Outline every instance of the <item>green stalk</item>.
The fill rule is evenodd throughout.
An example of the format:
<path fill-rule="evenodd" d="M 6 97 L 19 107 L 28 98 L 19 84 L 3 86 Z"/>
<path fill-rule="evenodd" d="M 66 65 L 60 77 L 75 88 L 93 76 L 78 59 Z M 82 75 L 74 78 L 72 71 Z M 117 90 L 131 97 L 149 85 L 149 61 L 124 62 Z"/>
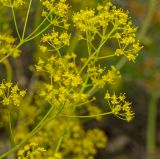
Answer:
<path fill-rule="evenodd" d="M 80 32 L 76 32 L 72 40 L 71 41 L 70 47 L 68 48 L 67 52 L 74 52 L 79 42 L 79 38 Z"/>
<path fill-rule="evenodd" d="M 145 37 L 149 27 L 150 27 L 153 17 L 155 9 L 156 9 L 157 0 L 150 0 L 148 6 L 149 6 L 147 15 L 142 25 L 142 27 L 139 33 L 138 38 L 142 41 L 143 41 Z"/>
<path fill-rule="evenodd" d="M 13 18 L 16 31 L 19 38 L 20 41 L 21 39 L 21 38 L 18 27 L 16 18 L 14 8 L 11 2 L 11 0 L 10 1 L 10 2 L 12 13 Z"/>
<path fill-rule="evenodd" d="M 22 36 L 22 40 L 24 40 L 25 32 L 26 32 L 26 28 L 28 20 L 29 15 L 32 2 L 32 0 L 30 0 L 29 3 L 28 10 L 27 8 L 27 13 L 24 25 Z"/>
<path fill-rule="evenodd" d="M 156 126 L 157 110 L 157 106 L 158 98 L 157 94 L 153 94 L 152 92 L 150 99 L 150 101 L 148 110 L 148 114 L 147 131 L 147 155 L 148 159 L 153 159 L 152 154 L 155 151 L 156 147 L 156 141 L 155 137 L 156 133 Z M 140 31 L 138 37 L 141 41 L 144 41 L 144 39 L 151 24 L 153 18 L 154 12 L 156 8 L 157 0 L 150 0 L 148 6 L 149 6 L 147 15 Z"/>
<path fill-rule="evenodd" d="M 9 53 L 2 58 L 0 59 L 0 63 L 1 63 L 5 60 L 10 56 L 11 56 L 13 52 L 11 52 Z M 24 41 L 22 39 L 17 46 L 14 48 L 17 49 L 24 44 Z"/>
<path fill-rule="evenodd" d="M 152 154 L 155 152 L 156 148 L 156 127 L 157 111 L 157 107 L 158 99 L 159 99 L 157 95 L 152 93 L 150 99 L 148 111 L 148 115 L 147 130 L 147 153 L 148 159 L 152 159 Z"/>
<path fill-rule="evenodd" d="M 10 140 L 12 145 L 15 146 L 15 142 L 14 135 L 12 127 L 12 122 L 11 111 L 11 107 L 9 107 L 8 121 L 9 131 Z"/>
<path fill-rule="evenodd" d="M 7 59 L 3 61 L 3 65 L 5 66 L 6 72 L 6 78 L 9 83 L 12 79 L 12 68 L 8 60 Z"/>
<path fill-rule="evenodd" d="M 34 136 L 38 131 L 39 133 L 39 129 L 40 130 L 47 124 L 46 121 L 46 120 L 52 112 L 52 111 L 54 107 L 52 106 L 45 116 L 43 118 L 31 132 L 17 145 L 13 148 L 5 153 L 1 155 L 0 154 L 0 159 L 4 158 L 9 155 L 13 153 L 26 144 L 27 141 L 28 143 L 28 140 Z M 59 113 L 59 112 L 53 117 L 55 118 Z"/>
<path fill-rule="evenodd" d="M 60 138 L 56 147 L 55 153 L 58 153 L 60 149 L 62 143 L 66 133 L 67 132 L 69 128 L 68 125 L 70 120 L 69 120 L 67 121 L 66 121 L 64 129 L 61 137 Z"/>
<path fill-rule="evenodd" d="M 115 66 L 118 70 L 121 70 L 126 63 L 127 61 L 126 57 L 122 57 L 117 63 Z"/>
<path fill-rule="evenodd" d="M 92 118 L 103 116 L 105 116 L 113 114 L 113 112 L 108 112 L 99 114 L 91 115 L 83 116 L 85 115 L 81 116 L 71 115 L 58 115 L 60 116 L 70 118 L 79 118 L 83 119 Z"/>
<path fill-rule="evenodd" d="M 29 36 L 23 41 L 27 42 L 30 41 L 34 39 L 40 35 L 49 28 L 52 24 L 48 24 L 47 26 L 35 35 L 33 37 L 29 38 Z"/>

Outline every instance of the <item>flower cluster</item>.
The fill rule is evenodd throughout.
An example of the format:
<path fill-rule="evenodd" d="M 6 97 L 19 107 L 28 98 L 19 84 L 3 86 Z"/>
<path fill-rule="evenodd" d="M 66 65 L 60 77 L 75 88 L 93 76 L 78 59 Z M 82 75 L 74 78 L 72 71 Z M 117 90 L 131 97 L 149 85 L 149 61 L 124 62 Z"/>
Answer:
<path fill-rule="evenodd" d="M 61 154 L 57 155 L 57 159 L 58 159 L 62 156 L 66 159 L 70 159 L 72 155 L 72 159 L 94 159 L 94 158 L 98 151 L 97 149 L 104 149 L 107 143 L 107 138 L 104 132 L 101 130 L 97 128 L 91 129 L 85 131 L 79 120 L 76 119 L 68 121 L 61 118 L 59 118 L 55 120 L 51 122 L 42 130 L 35 136 L 31 139 L 32 141 L 37 143 L 37 142 L 42 145 L 47 145 L 49 149 L 46 152 L 48 156 L 54 156 L 53 148 L 57 147 L 58 142 L 61 137 L 61 135 L 64 135 L 64 136 L 59 153 Z M 64 134 L 64 130 L 66 130 L 66 133 Z M 54 134 L 54 139 L 53 137 Z"/>
<path fill-rule="evenodd" d="M 95 11 L 91 9 L 90 10 L 86 9 L 87 10 L 82 10 L 79 12 L 74 14 L 73 17 L 73 21 L 75 26 L 81 31 L 89 31 L 96 32 L 98 27 L 97 19 L 98 19 L 95 15 Z"/>
<path fill-rule="evenodd" d="M 1 156 L 6 157 L 10 152 L 14 153 L 19 150 L 17 158 L 22 159 L 94 159 L 97 154 L 99 149 L 106 148 L 107 138 L 104 132 L 97 128 L 90 129 L 86 127 L 88 120 L 84 120 L 81 122 L 80 118 L 96 119 L 99 120 L 105 115 L 113 114 L 123 120 L 131 121 L 134 115 L 131 109 L 131 104 L 126 99 L 125 94 L 116 95 L 107 92 L 105 96 L 107 100 L 111 110 L 104 113 L 102 107 L 95 106 L 93 101 L 97 100 L 95 103 L 99 101 L 94 97 L 94 93 L 101 88 L 106 88 L 106 86 L 114 84 L 121 78 L 120 72 L 113 66 L 109 67 L 110 63 L 106 63 L 107 68 L 102 66 L 99 60 L 122 55 L 126 57 L 129 61 L 134 61 L 142 47 L 136 39 L 136 29 L 133 25 L 128 14 L 121 9 L 117 9 L 110 1 L 104 6 L 99 5 L 98 8 L 81 10 L 78 12 L 74 12 L 72 19 L 73 21 L 71 31 L 75 31 L 75 28 L 79 30 L 78 33 L 85 42 L 87 47 L 82 50 L 80 55 L 77 55 L 71 51 L 84 45 L 84 43 L 79 43 L 78 47 L 76 46 L 78 42 L 78 38 L 71 37 L 68 30 L 69 26 L 68 22 L 69 14 L 68 16 L 70 6 L 65 2 L 68 0 L 40 0 L 42 9 L 42 19 L 38 18 L 36 24 L 39 23 L 32 32 L 30 26 L 30 13 L 32 16 L 32 0 L 26 5 L 27 11 L 25 19 L 21 20 L 25 23 L 23 28 L 18 26 L 20 17 L 17 14 L 14 9 L 23 5 L 26 0 L 0 0 L 0 4 L 10 7 L 17 34 L 19 38 L 19 44 L 15 45 L 17 41 L 12 36 L 0 33 L 0 54 L 1 62 L 5 60 L 8 56 L 16 57 L 20 54 L 19 47 L 28 42 L 43 34 L 40 47 L 41 52 L 46 53 L 41 55 L 35 67 L 31 67 L 33 71 L 33 77 L 29 86 L 31 94 L 27 96 L 23 102 L 23 108 L 19 111 L 18 122 L 16 113 L 10 114 L 11 110 L 5 109 L 10 107 L 19 108 L 26 93 L 27 92 L 19 89 L 18 85 L 3 81 L 0 85 L 0 101 L 3 106 L 0 109 L 0 127 L 6 128 L 9 123 L 10 134 L 18 145 Z M 117 45 L 112 54 L 100 56 L 102 47 L 111 39 L 111 42 L 115 40 L 114 46 Z M 20 151 L 21 146 L 30 142 Z M 36 17 L 39 16 L 40 9 L 38 5 L 38 11 Z M 65 47 L 69 47 L 70 51 L 66 51 Z M 72 43 L 70 45 L 70 39 L 73 39 Z M 85 50 L 89 54 L 85 55 Z M 51 31 L 46 29 L 51 28 Z M 42 147 L 37 146 L 42 144 Z"/>
<path fill-rule="evenodd" d="M 110 2 L 109 2 L 104 6 L 99 5 L 96 9 L 91 9 L 81 10 L 81 11 L 74 14 L 73 16 L 73 20 L 74 24 L 79 30 L 84 31 L 88 31 L 96 33 L 100 30 L 100 27 L 104 27 L 105 28 L 111 24 L 114 25 L 112 26 L 117 28 L 115 29 L 120 29 L 117 27 L 121 27 L 125 29 L 125 25 L 126 25 L 130 24 L 128 27 L 131 25 L 129 19 L 128 14 L 129 13 L 125 13 L 122 9 L 118 9 Z"/>
<path fill-rule="evenodd" d="M 43 43 L 46 43 L 50 45 L 53 49 L 58 50 L 64 46 L 67 45 L 69 45 L 70 38 L 70 34 L 69 34 L 66 32 L 61 33 L 61 34 L 58 32 L 57 32 L 53 29 L 51 33 L 49 34 L 44 35 L 41 40 Z M 43 51 L 44 53 L 44 49 L 42 49 Z"/>
<path fill-rule="evenodd" d="M 53 106 L 57 108 L 58 108 L 63 106 L 64 108 L 63 108 L 65 111 L 65 107 L 67 109 L 73 109 L 76 105 L 87 101 L 89 96 L 87 94 L 83 93 L 76 92 L 75 90 L 73 91 L 69 90 L 63 86 L 61 86 L 57 87 L 49 84 L 45 84 L 43 88 L 42 86 L 40 93 L 40 96 L 47 101 Z"/>
<path fill-rule="evenodd" d="M 51 104 L 54 106 L 59 106 L 64 104 L 65 102 L 65 106 L 72 106 L 79 103 L 85 102 L 87 101 L 89 96 L 88 97 L 87 93 L 81 92 L 80 91 L 81 88 L 84 83 L 82 78 L 78 71 L 75 60 L 76 59 L 76 55 L 72 53 L 73 54 L 66 54 L 65 56 L 61 57 L 53 56 L 53 55 L 49 58 L 45 60 L 39 59 L 38 63 L 36 66 L 36 70 L 40 72 L 49 74 L 50 80 L 50 84 L 44 84 L 44 87 L 41 88 L 41 92 L 40 95 L 44 98 Z"/>
<path fill-rule="evenodd" d="M 2 104 L 7 106 L 9 105 L 13 105 L 19 107 L 22 99 L 25 96 L 26 92 L 27 91 L 22 90 L 24 91 L 20 91 L 20 89 L 19 89 L 17 84 L 15 85 L 14 85 L 10 82 L 2 82 L 0 85 L 0 96 Z"/>
<path fill-rule="evenodd" d="M 64 87 L 59 87 L 58 89 L 53 87 L 53 85 L 47 84 L 45 84 L 44 88 L 40 88 L 42 89 L 40 92 L 40 96 L 42 97 L 52 105 L 55 106 L 62 106 L 63 104 L 67 105 L 69 101 L 68 101 L 67 97 L 68 99 L 68 93 L 69 93 L 67 89 Z"/>
<path fill-rule="evenodd" d="M 112 65 L 111 70 L 108 70 L 107 73 L 104 73 L 105 69 L 101 68 L 100 65 L 98 67 L 94 66 L 93 67 L 89 67 L 87 71 L 89 75 L 89 76 L 91 79 L 94 86 L 97 86 L 102 88 L 106 85 L 104 84 L 115 84 L 116 81 L 121 78 L 120 72 L 113 66 Z"/>
<path fill-rule="evenodd" d="M 14 0 L 12 5 L 14 6 L 12 7 L 18 8 L 20 6 L 24 5 L 25 1 L 26 0 Z"/>
<path fill-rule="evenodd" d="M 114 114 L 121 119 L 128 121 L 128 122 L 132 120 L 134 116 L 134 114 L 132 110 L 131 109 L 131 103 L 130 103 L 127 101 L 126 100 L 125 94 L 121 94 L 118 96 L 114 93 L 112 96 L 108 91 L 105 96 L 105 100 L 106 98 L 108 102 L 111 110 L 113 114 Z"/>
<path fill-rule="evenodd" d="M 50 159 L 62 159 L 63 158 L 61 153 L 57 153 L 59 152 L 55 153 L 53 158 L 51 157 L 48 158 Z"/>
<path fill-rule="evenodd" d="M 15 38 L 13 38 L 13 37 L 9 35 L 3 34 L 0 33 L 0 56 L 1 58 L 9 54 L 10 54 L 14 57 L 15 57 L 19 56 L 20 52 L 20 50 L 16 48 L 14 44 L 15 40 Z"/>
<path fill-rule="evenodd" d="M 88 104 L 87 106 L 86 104 L 86 108 L 87 110 L 89 115 L 93 115 L 100 114 L 102 113 L 102 109 L 99 109 L 101 108 L 96 105 Z M 98 116 L 94 118 L 97 120 L 100 121 L 102 118 L 102 116 Z"/>
<path fill-rule="evenodd" d="M 66 28 L 64 29 L 68 29 L 69 25 L 67 22 L 68 20 L 68 15 L 67 17 L 69 6 L 70 5 L 66 4 L 66 0 L 41 0 L 42 4 L 45 8 L 42 13 L 43 18 L 44 17 L 48 17 L 47 18 L 51 24 L 53 24 L 55 26 L 60 26 Z"/>
<path fill-rule="evenodd" d="M 116 49 L 115 54 L 117 56 L 124 55 L 129 61 L 133 61 L 133 62 L 135 61 L 137 56 L 138 56 L 138 52 L 144 47 L 142 46 L 141 46 L 139 42 L 136 42 L 135 37 L 134 29 L 130 29 L 129 27 L 128 31 L 129 30 L 128 32 L 127 29 L 123 32 L 123 34 L 119 35 L 121 34 L 117 33 L 115 34 L 115 38 L 116 38 L 120 47 L 121 48 Z M 130 49 L 125 49 L 128 48 Z"/>
<path fill-rule="evenodd" d="M 115 7 L 111 2 L 109 2 L 104 6 L 99 5 L 96 9 L 91 9 L 81 10 L 73 15 L 73 20 L 74 24 L 79 30 L 84 31 L 88 31 L 96 33 L 100 30 L 100 27 L 104 27 L 105 28 L 111 24 L 114 26 L 116 25 L 116 27 L 125 26 L 128 22 L 128 14 L 122 11 L 124 10 L 120 9 L 116 9 L 116 5 Z"/>
<path fill-rule="evenodd" d="M 78 158 L 82 159 L 86 158 L 90 159 L 94 159 L 94 157 L 97 153 L 97 149 L 102 149 L 106 146 L 107 140 L 106 136 L 105 136 L 104 132 L 99 129 L 92 129 L 85 132 L 84 131 L 80 126 L 81 125 L 71 125 L 72 127 L 72 131 L 70 134 L 66 134 L 64 141 L 62 145 L 64 156 L 66 156 L 66 158 L 69 158 L 71 152 L 73 159 L 77 159 Z M 70 123 L 73 124 L 75 123 Z"/>
<path fill-rule="evenodd" d="M 18 159 L 43 159 L 45 158 L 45 154 L 46 150 L 42 147 L 38 147 L 38 144 L 34 143 L 30 143 L 32 144 L 25 145 L 25 147 L 21 150 L 18 152 Z"/>
<path fill-rule="evenodd" d="M 5 6 L 18 8 L 20 6 L 24 5 L 25 1 L 26 0 L 13 0 L 11 4 L 11 1 L 9 0 L 0 0 L 0 4 L 4 5 Z"/>
<path fill-rule="evenodd" d="M 129 18 L 128 13 L 125 13 L 122 9 L 118 9 L 110 2 L 109 2 L 104 6 L 99 5 L 96 9 L 90 9 L 82 10 L 78 12 L 73 15 L 73 21 L 76 28 L 83 32 L 86 32 L 86 36 L 89 35 L 92 42 L 94 40 L 96 35 L 101 37 L 100 38 L 104 40 L 104 44 L 108 39 L 116 39 L 118 47 L 119 47 L 115 52 L 116 57 L 117 56 L 122 55 L 126 56 L 129 61 L 135 61 L 135 60 L 138 55 L 138 53 L 142 48 L 139 43 L 136 39 L 136 28 L 132 26 L 132 23 Z M 82 38 L 85 39 L 87 38 Z"/>
<path fill-rule="evenodd" d="M 64 86 L 68 86 L 77 87 L 81 85 L 82 85 L 82 79 L 80 75 L 75 68 L 76 66 L 75 61 L 76 55 L 74 54 L 69 55 L 69 54 L 63 57 L 52 56 L 46 60 L 39 59 L 38 64 L 36 66 L 36 70 L 39 71 L 47 72 L 49 74 L 52 81 L 60 84 Z"/>

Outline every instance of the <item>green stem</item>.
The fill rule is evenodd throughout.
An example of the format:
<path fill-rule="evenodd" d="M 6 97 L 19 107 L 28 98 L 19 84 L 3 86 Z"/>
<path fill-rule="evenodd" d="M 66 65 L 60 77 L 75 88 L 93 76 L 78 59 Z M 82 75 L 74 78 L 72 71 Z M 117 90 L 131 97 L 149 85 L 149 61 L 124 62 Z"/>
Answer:
<path fill-rule="evenodd" d="M 40 35 L 49 28 L 52 24 L 50 24 L 48 25 L 38 33 L 32 37 L 28 36 L 25 40 L 25 42 L 31 41 L 32 40 Z M 30 38 L 29 39 L 29 37 L 30 37 Z"/>
<path fill-rule="evenodd" d="M 55 153 L 57 153 L 59 150 L 63 141 L 65 135 L 69 127 L 68 128 L 68 124 L 70 120 L 68 120 L 65 124 L 65 125 L 62 136 L 60 138 L 56 147 Z"/>
<path fill-rule="evenodd" d="M 59 115 L 59 116 L 71 118 L 92 118 L 102 116 L 104 116 L 109 115 L 114 113 L 110 112 L 107 112 L 105 113 L 97 114 L 93 115 L 83 116 L 78 116 L 74 115 L 76 116 L 72 115 L 74 116 L 70 115 Z"/>
<path fill-rule="evenodd" d="M 43 128 L 43 126 L 47 124 L 45 121 L 49 116 L 51 113 L 54 107 L 52 105 L 50 109 L 43 118 L 38 124 L 25 138 L 17 145 L 12 149 L 1 155 L 0 154 L 0 159 L 1 159 L 11 154 L 16 151 L 20 148 L 25 145 L 27 141 L 35 135 L 39 130 Z M 54 116 L 55 118 L 58 114 L 58 113 Z"/>
<path fill-rule="evenodd" d="M 14 23 L 18 37 L 19 37 L 19 40 L 21 40 L 21 38 L 18 27 L 16 19 L 15 12 L 12 4 L 11 3 L 11 0 L 10 1 L 11 6 L 12 6 L 11 8 L 13 17 Z"/>
<path fill-rule="evenodd" d="M 0 58 L 0 63 L 1 63 L 5 60 L 10 56 L 11 56 L 13 52 L 11 52 L 5 56 L 1 59 Z M 22 44 L 23 46 L 24 41 L 22 39 L 20 42 L 16 47 L 16 49 L 20 47 Z"/>
<path fill-rule="evenodd" d="M 8 82 L 12 80 L 12 68 L 8 60 L 7 59 L 3 61 L 4 67 L 5 65 L 6 73 L 6 78 Z"/>
<path fill-rule="evenodd" d="M 40 35 L 52 25 L 50 24 L 47 26 L 39 32 L 39 33 L 32 37 L 28 39 L 29 36 L 26 38 L 22 40 L 21 39 L 19 43 L 16 47 L 16 49 L 23 45 L 25 43 L 32 40 Z M 5 56 L 1 59 L 0 58 L 0 63 L 1 63 L 10 56 L 11 56 L 13 52 L 11 52 Z"/>
<path fill-rule="evenodd" d="M 80 73 L 83 71 L 90 61 L 92 58 L 93 60 L 93 58 L 97 53 L 97 57 L 98 59 L 98 55 L 102 47 L 107 41 L 109 38 L 115 31 L 117 29 L 115 25 L 112 30 L 111 30 L 109 34 L 107 34 L 107 36 L 102 39 L 98 47 L 93 54 L 92 53 L 90 57 L 89 55 L 89 57 L 85 64 L 84 64 L 79 72 Z"/>
<path fill-rule="evenodd" d="M 71 41 L 71 43 L 67 51 L 68 52 L 74 52 L 76 48 L 77 44 L 78 46 L 79 40 L 79 36 L 81 33 L 80 32 L 76 32 L 74 35 L 74 36 Z"/>
<path fill-rule="evenodd" d="M 34 25 L 33 26 L 34 26 L 34 28 L 37 28 L 38 25 L 38 28 L 39 28 L 39 26 L 41 26 L 41 17 L 43 17 L 41 16 L 42 9 L 43 9 L 42 6 L 40 3 L 41 3 L 39 0 L 38 2 L 35 2 L 36 4 L 33 4 L 37 6 L 37 8 L 36 8 L 36 12 L 34 17 Z M 43 21 L 42 22 L 43 22 Z M 43 24 L 43 23 L 42 24 Z"/>
<path fill-rule="evenodd" d="M 143 41 L 150 25 L 151 25 L 152 20 L 156 6 L 157 2 L 157 0 L 150 0 L 149 3 L 148 7 L 149 5 L 149 7 L 147 15 L 143 23 L 141 30 L 140 30 L 138 38 Z"/>
<path fill-rule="evenodd" d="M 99 90 L 100 88 L 96 86 L 93 86 L 87 93 L 90 97 L 94 95 L 93 94 L 95 93 L 95 90 Z"/>
<path fill-rule="evenodd" d="M 32 0 L 30 0 L 29 3 L 29 4 L 26 17 L 23 30 L 22 36 L 22 40 L 24 40 L 25 32 L 26 32 L 26 28 L 28 20 L 30 10 L 32 2 Z"/>
<path fill-rule="evenodd" d="M 85 90 L 88 84 L 89 77 L 88 74 L 87 74 L 84 84 L 81 89 L 79 93 L 83 93 Z"/>
<path fill-rule="evenodd" d="M 109 55 L 98 57 L 99 60 L 108 58 L 116 56 L 115 54 L 110 54 L 112 55 Z"/>
<path fill-rule="evenodd" d="M 87 47 L 89 56 L 91 55 L 91 47 L 90 46 L 91 42 L 91 38 L 89 32 L 87 30 L 86 35 L 87 43 Z"/>
<path fill-rule="evenodd" d="M 82 116 L 78 116 L 74 115 L 76 116 L 72 115 L 74 116 L 70 115 L 58 115 L 61 117 L 66 117 L 70 118 L 65 124 L 64 130 L 63 133 L 58 142 L 55 152 L 56 154 L 58 152 L 62 143 L 67 130 L 69 129 L 68 124 L 70 120 L 71 122 L 72 118 L 92 118 L 101 116 L 105 116 L 110 114 L 114 114 L 111 112 L 107 112 L 105 113 L 98 114 L 94 115 Z M 76 108 L 76 106 L 74 106 L 74 111 Z"/>
<path fill-rule="evenodd" d="M 126 57 L 122 57 L 117 63 L 115 66 L 118 70 L 122 69 L 122 67 L 126 64 L 127 60 Z"/>
<path fill-rule="evenodd" d="M 151 94 L 149 105 L 148 111 L 148 115 L 147 130 L 147 149 L 148 159 L 152 158 L 150 157 L 154 152 L 156 148 L 156 138 L 155 140 L 156 132 L 156 128 L 157 112 L 157 107 L 158 99 L 159 99 L 157 95 L 153 94 Z"/>
<path fill-rule="evenodd" d="M 46 21 L 49 15 L 51 14 L 51 11 L 48 15 L 48 16 L 46 16 L 43 20 L 33 31 L 27 38 L 28 39 L 34 35 L 41 27 Z"/>
<path fill-rule="evenodd" d="M 9 132 L 11 143 L 14 147 L 15 146 L 15 142 L 14 135 L 12 127 L 12 123 L 11 114 L 11 108 L 9 106 L 9 111 L 8 118 L 9 122 L 8 120 L 9 124 L 8 122 L 9 128 Z"/>
<path fill-rule="evenodd" d="M 110 37 L 117 29 L 117 27 L 115 25 L 112 30 L 111 29 L 110 33 L 106 34 L 108 35 L 102 39 L 100 44 L 96 51 L 95 52 L 99 53 L 101 48 L 102 48 L 102 47 L 107 41 Z M 105 35 L 104 34 L 104 36 L 105 36 Z"/>

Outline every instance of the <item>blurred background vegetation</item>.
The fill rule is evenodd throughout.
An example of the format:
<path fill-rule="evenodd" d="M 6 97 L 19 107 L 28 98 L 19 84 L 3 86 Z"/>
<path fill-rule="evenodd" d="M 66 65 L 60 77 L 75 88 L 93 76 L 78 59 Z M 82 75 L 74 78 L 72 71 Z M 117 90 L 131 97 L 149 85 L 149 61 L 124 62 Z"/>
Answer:
<path fill-rule="evenodd" d="M 135 116 L 134 120 L 130 123 L 124 122 L 114 117 L 106 117 L 100 122 L 93 120 L 87 123 L 86 127 L 98 127 L 104 130 L 108 138 L 108 143 L 106 148 L 100 151 L 97 159 L 147 159 L 160 159 L 160 107 L 160 39 L 160 0 L 113 0 L 113 3 L 122 8 L 129 11 L 132 20 L 135 26 L 138 26 L 138 38 L 144 47 L 135 63 L 128 63 L 125 58 L 118 59 L 109 62 L 114 63 L 121 72 L 123 77 L 123 79 L 117 83 L 116 87 L 117 91 L 126 92 L 127 96 L 134 106 Z M 32 67 L 31 67 L 39 56 L 39 48 L 37 44 L 41 40 L 37 38 L 34 42 L 25 44 L 22 48 L 22 56 L 16 59 L 11 59 L 11 64 L 13 68 L 12 72 L 9 73 L 7 77 L 9 80 L 13 75 L 13 80 L 18 82 L 24 88 L 28 88 L 30 83 L 34 78 L 32 72 Z M 9 11 L 6 16 L 6 10 L 0 6 L 0 31 L 2 32 L 11 33 L 16 35 L 12 18 Z M 108 0 L 67 0 L 73 7 L 75 11 L 87 7 L 93 7 L 100 3 L 106 3 Z M 30 32 L 31 28 L 36 27 L 41 19 L 41 5 L 37 5 L 38 2 L 35 0 L 33 5 L 36 9 L 31 12 L 30 21 L 27 31 Z M 72 45 L 70 46 L 68 51 L 72 51 L 77 50 L 83 54 L 85 52 L 83 49 L 83 43 L 79 43 L 78 38 L 79 33 L 73 30 L 73 34 Z M 21 23 L 24 23 L 25 11 L 23 8 L 17 15 L 17 19 L 19 27 L 22 27 Z M 0 79 L 6 78 L 5 69 L 10 70 L 9 66 L 4 63 L 0 65 Z M 112 52 L 112 48 L 114 48 L 114 44 L 108 43 L 102 51 L 102 54 L 106 52 Z M 99 100 L 97 104 L 100 106 L 104 104 L 103 100 Z M 105 61 L 101 61 L 104 65 L 108 65 Z M 99 92 L 97 95 L 101 99 L 101 95 Z"/>

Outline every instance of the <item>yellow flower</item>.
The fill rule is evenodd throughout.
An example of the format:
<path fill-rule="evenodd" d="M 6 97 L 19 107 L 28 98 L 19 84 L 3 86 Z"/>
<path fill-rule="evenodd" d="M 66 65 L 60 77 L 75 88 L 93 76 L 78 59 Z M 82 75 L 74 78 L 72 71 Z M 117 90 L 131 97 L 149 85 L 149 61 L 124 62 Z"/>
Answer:
<path fill-rule="evenodd" d="M 0 85 L 0 97 L 2 101 L 2 104 L 7 106 L 9 105 L 13 105 L 19 107 L 21 102 L 21 101 L 25 95 L 26 93 L 26 91 L 25 90 L 21 91 L 20 92 L 20 88 L 19 90 L 17 83 L 16 85 L 14 85 L 10 82 L 7 82 L 3 81 Z"/>
<path fill-rule="evenodd" d="M 57 153 L 54 154 L 54 159 L 62 159 L 62 154 L 57 152 Z"/>
<path fill-rule="evenodd" d="M 41 50 L 44 54 L 47 50 L 47 47 L 43 45 L 40 45 L 40 52 Z"/>
<path fill-rule="evenodd" d="M 66 2 L 66 0 L 40 0 L 45 9 L 43 10 L 42 15 L 43 17 L 47 17 L 47 20 L 54 26 L 63 27 L 64 29 L 68 29 L 69 24 L 67 23 L 68 19 L 68 14 L 69 6 Z M 50 14 L 52 16 L 47 16 Z M 53 18 L 50 18 L 51 17 Z"/>
<path fill-rule="evenodd" d="M 26 0 L 14 0 L 13 3 L 13 7 L 18 8 L 20 6 L 24 5 L 25 1 Z"/>
<path fill-rule="evenodd" d="M 113 95 L 109 94 L 108 90 L 105 96 L 105 100 L 106 98 L 108 102 L 111 110 L 113 114 L 114 114 L 121 119 L 126 120 L 128 122 L 130 122 L 134 117 L 134 113 L 131 109 L 131 103 L 130 103 L 127 101 L 126 100 L 125 94 L 121 94 L 118 96 L 114 93 Z"/>
<path fill-rule="evenodd" d="M 20 55 L 20 50 L 16 48 L 14 44 L 15 40 L 12 36 L 5 34 L 1 34 L 0 32 L 0 57 L 2 58 L 7 55 L 9 54 L 14 57 L 16 57 Z"/>
<path fill-rule="evenodd" d="M 90 40 L 92 37 L 92 42 L 98 35 L 98 37 L 109 40 L 110 39 L 114 39 L 117 41 L 119 48 L 115 50 L 115 55 L 117 56 L 124 55 L 130 61 L 135 61 L 136 57 L 138 56 L 139 52 L 142 48 L 139 43 L 136 39 L 136 30 L 138 29 L 133 26 L 129 16 L 128 17 L 128 12 L 124 12 L 123 9 L 118 9 L 110 2 L 103 6 L 99 5 L 96 9 L 91 9 L 81 10 L 78 12 L 74 13 L 73 18 L 73 22 L 75 27 L 79 30 L 86 33 L 86 36 L 85 34 L 81 35 L 82 39 L 86 40 L 88 37 L 87 38 L 88 33 L 90 36 Z M 105 32 L 105 35 L 103 31 L 108 29 L 108 26 L 110 27 L 109 30 L 112 30 L 109 32 Z"/>
<path fill-rule="evenodd" d="M 5 6 L 12 7 L 12 6 L 16 8 L 20 7 L 20 6 L 24 5 L 25 1 L 26 0 L 13 0 L 11 4 L 10 5 L 10 0 L 0 0 L 0 4 L 4 5 Z"/>
<path fill-rule="evenodd" d="M 54 31 L 56 30 L 51 30 L 53 31 L 49 34 L 45 34 L 42 38 L 41 41 L 44 43 L 49 43 L 52 48 L 56 50 L 56 51 L 61 48 L 67 45 L 69 45 L 70 41 L 70 34 L 66 33 L 68 32 L 63 32 L 61 33 Z M 41 45 L 41 47 L 43 53 L 45 48 L 45 50 L 47 50 L 46 46 L 43 46 L 43 49 Z"/>
<path fill-rule="evenodd" d="M 21 150 L 19 150 L 18 155 L 18 159 L 43 159 L 48 157 L 46 156 L 45 155 L 46 151 L 47 150 L 42 147 L 39 147 L 38 144 L 34 143 L 30 143 L 30 144 L 25 145 L 23 149 Z"/>

